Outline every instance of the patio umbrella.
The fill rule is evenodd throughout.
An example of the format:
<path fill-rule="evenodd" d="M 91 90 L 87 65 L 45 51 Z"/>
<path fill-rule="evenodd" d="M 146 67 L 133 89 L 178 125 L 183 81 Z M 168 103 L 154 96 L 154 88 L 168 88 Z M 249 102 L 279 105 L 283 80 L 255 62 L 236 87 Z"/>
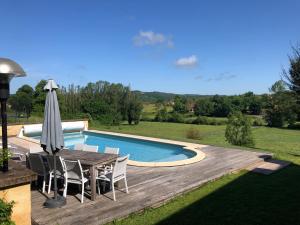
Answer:
<path fill-rule="evenodd" d="M 54 183 L 54 198 L 48 199 L 44 204 L 45 207 L 52 208 L 59 207 L 66 204 L 66 200 L 62 196 L 58 196 L 57 191 L 57 187 L 56 164 L 56 155 L 64 146 L 64 141 L 60 113 L 56 92 L 56 90 L 58 87 L 54 81 L 54 80 L 50 79 L 47 83 L 44 88 L 45 91 L 48 91 L 45 103 L 44 115 L 44 119 L 41 138 L 40 142 L 43 149 L 46 152 L 53 155 Z"/>

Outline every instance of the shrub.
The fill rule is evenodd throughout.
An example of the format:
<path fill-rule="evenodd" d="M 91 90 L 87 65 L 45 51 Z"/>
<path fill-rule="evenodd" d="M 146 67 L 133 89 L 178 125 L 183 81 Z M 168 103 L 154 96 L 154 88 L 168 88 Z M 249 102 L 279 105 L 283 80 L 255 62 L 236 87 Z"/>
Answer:
<path fill-rule="evenodd" d="M 204 116 L 199 116 L 194 120 L 194 124 L 196 124 L 207 125 L 208 123 L 208 118 Z"/>
<path fill-rule="evenodd" d="M 193 127 L 189 128 L 186 132 L 186 138 L 191 139 L 200 139 L 201 137 L 200 131 L 197 129 Z"/>
<path fill-rule="evenodd" d="M 145 121 L 149 122 L 158 121 L 154 119 L 147 116 L 143 116 L 141 119 L 141 121 Z"/>
<path fill-rule="evenodd" d="M 184 121 L 184 116 L 182 114 L 175 112 L 174 112 L 170 114 L 168 120 L 168 122 L 183 123 Z"/>
<path fill-rule="evenodd" d="M 265 122 L 262 118 L 258 117 L 254 119 L 252 123 L 253 126 L 262 126 L 266 123 Z"/>
<path fill-rule="evenodd" d="M 160 122 L 164 122 L 168 121 L 168 113 L 166 107 L 163 108 L 159 110 L 158 111 L 155 117 L 154 121 Z"/>
<path fill-rule="evenodd" d="M 219 125 L 219 122 L 214 118 L 212 119 L 211 119 L 207 122 L 209 122 L 209 125 Z"/>
<path fill-rule="evenodd" d="M 228 142 L 234 145 L 245 146 L 253 147 L 254 146 L 254 142 L 251 130 L 251 122 L 249 118 L 248 118 L 240 112 L 235 112 L 237 113 L 231 114 L 229 115 L 228 122 L 225 133 L 225 137 Z"/>
<path fill-rule="evenodd" d="M 193 122 L 193 124 L 206 125 L 225 125 L 227 123 L 226 120 L 218 120 L 214 118 L 211 118 L 203 116 L 200 116 L 196 118 Z"/>
<path fill-rule="evenodd" d="M 194 118 L 186 118 L 184 122 L 186 124 L 193 124 L 195 120 Z"/>
<path fill-rule="evenodd" d="M 11 220 L 11 216 L 14 203 L 15 202 L 6 202 L 5 200 L 1 199 L 0 200 L 0 224 L 3 225 L 14 225 L 16 224 L 12 221 Z"/>

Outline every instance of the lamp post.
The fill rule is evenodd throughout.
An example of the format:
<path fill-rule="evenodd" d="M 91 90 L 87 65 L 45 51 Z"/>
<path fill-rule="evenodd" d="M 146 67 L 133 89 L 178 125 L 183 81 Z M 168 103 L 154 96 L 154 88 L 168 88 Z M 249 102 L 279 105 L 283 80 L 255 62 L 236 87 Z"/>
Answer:
<path fill-rule="evenodd" d="M 22 68 L 15 62 L 9 59 L 5 58 L 0 58 L 0 97 L 1 107 L 2 129 L 2 149 L 3 147 L 2 154 L 2 162 L 3 160 L 2 171 L 7 173 L 8 169 L 8 152 L 7 147 L 8 149 L 7 140 L 7 117 L 6 108 L 7 100 L 9 97 L 9 84 L 12 78 L 15 77 L 19 77 L 26 76 L 26 74 Z"/>

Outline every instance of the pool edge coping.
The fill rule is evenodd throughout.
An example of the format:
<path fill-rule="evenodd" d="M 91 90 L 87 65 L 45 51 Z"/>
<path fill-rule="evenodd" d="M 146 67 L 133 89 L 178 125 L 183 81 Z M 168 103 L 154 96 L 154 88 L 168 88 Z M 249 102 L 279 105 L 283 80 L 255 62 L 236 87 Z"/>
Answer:
<path fill-rule="evenodd" d="M 176 145 L 182 146 L 183 148 L 184 149 L 196 153 L 196 155 L 191 158 L 183 160 L 179 160 L 167 162 L 145 162 L 132 160 L 128 160 L 128 165 L 140 167 L 166 167 L 181 166 L 190 164 L 198 162 L 204 159 L 206 154 L 199 149 L 203 148 L 208 146 L 204 145 L 193 143 L 178 141 L 166 139 L 157 138 L 144 136 L 129 134 L 113 132 L 97 130 L 89 130 L 86 132 L 92 132 L 102 134 L 106 134 L 116 136 L 131 138 L 142 140 L 151 141 L 161 143 Z"/>
<path fill-rule="evenodd" d="M 128 165 L 140 167 L 166 167 L 181 166 L 190 164 L 198 162 L 202 160 L 206 157 L 205 153 L 201 151 L 201 148 L 207 147 L 209 145 L 205 145 L 187 142 L 178 141 L 166 139 L 157 138 L 137 135 L 121 133 L 105 131 L 97 130 L 86 130 L 87 132 L 91 132 L 116 136 L 123 137 L 132 138 L 136 139 L 156 142 L 161 143 L 169 144 L 178 145 L 183 147 L 183 149 L 196 153 L 196 155 L 191 158 L 182 160 L 179 160 L 167 162 L 145 162 L 132 160 L 128 160 Z M 20 136 L 17 138 L 23 139 L 27 141 L 39 144 L 39 141 L 29 137 L 24 136 Z"/>

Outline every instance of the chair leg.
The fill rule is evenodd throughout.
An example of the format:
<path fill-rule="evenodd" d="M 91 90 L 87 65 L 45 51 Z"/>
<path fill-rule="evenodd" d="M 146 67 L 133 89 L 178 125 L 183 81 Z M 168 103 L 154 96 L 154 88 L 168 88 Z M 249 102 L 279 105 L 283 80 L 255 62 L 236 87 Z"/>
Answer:
<path fill-rule="evenodd" d="M 129 193 L 128 188 L 126 175 L 124 178 L 125 188 L 127 195 Z"/>
<path fill-rule="evenodd" d="M 46 177 L 44 176 L 43 178 L 43 182 L 42 193 L 46 192 L 45 191 L 46 181 Z"/>
<path fill-rule="evenodd" d="M 68 184 L 66 180 L 65 184 L 64 193 L 63 191 L 63 195 L 65 198 L 67 194 L 67 190 Z"/>
<path fill-rule="evenodd" d="M 107 191 L 106 190 L 106 182 L 104 181 L 100 182 L 102 183 L 103 192 Z"/>
<path fill-rule="evenodd" d="M 111 183 L 111 187 L 113 194 L 113 200 L 116 201 L 115 192 L 114 183 L 112 179 Z"/>
<path fill-rule="evenodd" d="M 99 196 L 100 194 L 100 189 L 99 184 L 99 180 L 96 180 L 97 185 L 97 189 Z"/>
<path fill-rule="evenodd" d="M 51 186 L 52 181 L 52 177 L 50 173 L 49 179 L 48 188 L 48 194 L 50 194 Z"/>
<path fill-rule="evenodd" d="M 81 189 L 82 189 L 81 192 L 81 203 L 83 203 L 84 191 L 84 184 L 86 184 L 82 182 Z"/>

